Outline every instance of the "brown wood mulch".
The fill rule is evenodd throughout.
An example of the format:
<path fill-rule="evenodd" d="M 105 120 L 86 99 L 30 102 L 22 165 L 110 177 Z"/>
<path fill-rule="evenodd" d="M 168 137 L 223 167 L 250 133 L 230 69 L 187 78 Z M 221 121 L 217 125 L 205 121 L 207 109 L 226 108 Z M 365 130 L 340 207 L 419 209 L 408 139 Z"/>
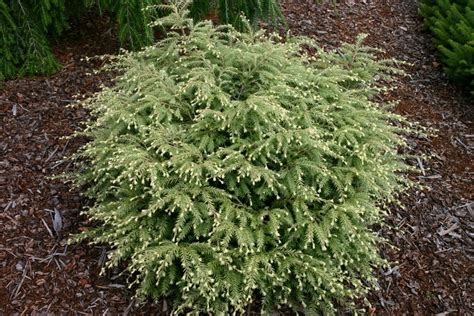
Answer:
<path fill-rule="evenodd" d="M 473 263 L 474 247 L 474 146 L 473 101 L 458 87 L 448 81 L 436 56 L 429 34 L 424 30 L 415 0 L 346 1 L 338 4 L 315 5 L 314 0 L 283 0 L 284 11 L 293 34 L 312 36 L 327 48 L 337 47 L 342 41 L 353 41 L 358 33 L 369 33 L 367 44 L 384 49 L 387 56 L 411 63 L 406 69 L 408 75 L 393 82 L 397 89 L 384 96 L 384 100 L 400 100 L 395 110 L 413 120 L 438 130 L 437 137 L 409 139 L 411 153 L 432 155 L 429 161 L 412 161 L 422 172 L 417 178 L 426 188 L 403 197 L 405 208 L 393 207 L 388 220 L 388 226 L 379 231 L 397 248 L 382 247 L 381 253 L 393 263 L 391 269 L 379 272 L 379 289 L 368 296 L 371 306 L 365 313 L 383 315 L 474 315 L 474 267 Z M 92 70 L 99 67 L 101 63 L 81 60 L 84 56 L 116 52 L 116 44 L 111 35 L 114 31 L 108 23 L 86 23 L 70 32 L 67 40 L 60 41 L 55 50 L 64 67 L 58 74 L 48 77 L 7 81 L 0 94 L 0 314 L 10 315 L 51 314 L 162 314 L 169 310 L 167 304 L 135 303 L 119 271 L 111 271 L 102 277 L 99 273 L 108 249 L 83 245 L 66 246 L 65 240 L 71 232 L 77 232 L 85 222 L 78 214 L 84 203 L 78 192 L 70 191 L 67 185 L 49 177 L 71 167 L 64 158 L 80 146 L 81 140 L 70 141 L 60 138 L 79 128 L 88 115 L 83 109 L 67 107 L 78 98 L 82 99 L 99 90 L 101 84 L 111 80 L 107 75 L 92 74 Z"/>

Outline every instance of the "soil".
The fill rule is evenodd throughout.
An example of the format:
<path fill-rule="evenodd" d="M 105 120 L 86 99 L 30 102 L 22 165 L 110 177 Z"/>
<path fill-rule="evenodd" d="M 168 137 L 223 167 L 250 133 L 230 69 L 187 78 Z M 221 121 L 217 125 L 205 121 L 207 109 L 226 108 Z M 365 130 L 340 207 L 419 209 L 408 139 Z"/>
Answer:
<path fill-rule="evenodd" d="M 449 81 L 435 55 L 436 51 L 417 11 L 416 0 L 349 1 L 319 5 L 313 0 L 283 0 L 283 9 L 292 33 L 311 36 L 328 49 L 335 48 L 345 41 L 353 42 L 359 33 L 369 34 L 366 44 L 386 50 L 382 57 L 399 59 L 411 64 L 404 67 L 407 74 L 391 83 L 395 89 L 380 97 L 381 101 L 399 101 L 395 111 L 436 131 L 433 136 L 409 139 L 410 153 L 420 158 L 411 161 L 422 173 L 410 176 L 424 185 L 423 189 L 411 191 L 402 197 L 403 207 L 391 207 L 386 226 L 379 230 L 389 243 L 381 247 L 381 254 L 392 263 L 390 269 L 379 271 L 379 289 L 368 296 L 369 307 L 360 302 L 367 315 L 474 315 L 474 160 L 473 154 L 474 144 L 473 101 L 464 90 Z M 81 128 L 81 123 L 89 117 L 85 110 L 70 105 L 91 95 L 111 80 L 111 75 L 93 72 L 104 63 L 98 59 L 84 61 L 83 57 L 118 52 L 114 27 L 108 20 L 91 17 L 82 20 L 55 45 L 55 53 L 64 66 L 60 72 L 52 76 L 7 81 L 0 91 L 0 241 L 0 315 L 74 314 L 166 314 L 169 310 L 167 301 L 137 303 L 119 270 L 109 271 L 104 275 L 99 275 L 107 254 L 107 249 L 83 244 L 67 246 L 65 241 L 69 235 L 82 229 L 86 221 L 78 214 L 85 203 L 79 192 L 73 191 L 62 181 L 50 177 L 72 168 L 64 158 L 76 150 L 85 140 L 62 138 Z M 430 155 L 430 160 L 421 159 L 422 155 Z"/>

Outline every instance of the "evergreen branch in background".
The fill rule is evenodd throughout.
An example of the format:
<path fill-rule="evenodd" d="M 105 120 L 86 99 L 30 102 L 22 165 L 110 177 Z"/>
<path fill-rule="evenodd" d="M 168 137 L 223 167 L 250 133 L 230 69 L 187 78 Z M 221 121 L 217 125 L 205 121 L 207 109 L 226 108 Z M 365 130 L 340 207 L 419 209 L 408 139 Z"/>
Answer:
<path fill-rule="evenodd" d="M 242 14 L 250 21 L 253 27 L 256 27 L 256 23 L 260 20 L 264 20 L 269 22 L 276 23 L 284 21 L 280 8 L 279 0 L 218 0 L 218 10 L 220 19 L 223 24 L 231 24 L 242 30 L 243 25 L 241 19 Z"/>
<path fill-rule="evenodd" d="M 15 0 L 0 0 L 0 51 L 2 55 L 0 62 L 0 80 L 27 75 L 50 74 L 58 70 L 59 66 L 51 51 L 49 40 L 52 36 L 58 36 L 68 27 L 67 20 L 81 14 L 87 9 L 94 9 L 101 13 L 107 12 L 115 17 L 118 25 L 118 38 L 122 47 L 136 50 L 154 43 L 154 30 L 150 25 L 157 12 L 149 8 L 163 3 L 162 0 L 42 0 L 35 1 Z M 191 16 L 197 21 L 208 17 L 214 13 L 218 14 L 220 22 L 233 24 L 243 28 L 241 14 L 245 14 L 253 26 L 257 26 L 257 21 L 264 20 L 276 23 L 283 20 L 279 7 L 279 0 L 194 0 L 190 7 Z"/>
<path fill-rule="evenodd" d="M 2 53 L 2 58 L 0 61 L 0 78 L 8 79 L 17 76 L 47 74 L 53 73 L 59 69 L 59 65 L 56 60 L 49 46 L 48 33 L 54 34 L 58 34 L 66 27 L 66 22 L 63 16 L 64 6 L 64 0 L 21 1 L 19 0 L 0 0 L 0 16 L 2 17 L 0 25 L 0 49 Z"/>
<path fill-rule="evenodd" d="M 151 19 L 151 15 L 149 10 L 146 10 L 146 7 L 161 1 L 145 0 L 124 0 L 120 1 L 117 1 L 116 8 L 116 16 L 119 29 L 118 37 L 122 45 L 128 44 L 131 49 L 138 49 L 153 43 L 153 31 L 149 26 Z"/>
<path fill-rule="evenodd" d="M 18 33 L 21 49 L 23 54 L 24 62 L 18 67 L 18 73 L 20 76 L 46 74 L 51 74 L 59 70 L 60 66 L 53 54 L 50 48 L 46 33 L 44 29 L 48 27 L 49 24 L 42 24 L 51 22 L 47 19 L 35 19 L 35 14 L 23 5 L 22 8 L 19 8 L 16 14 L 18 23 Z"/>
<path fill-rule="evenodd" d="M 19 57 L 17 53 L 19 50 L 19 44 L 17 41 L 17 34 L 18 30 L 15 22 L 4 0 L 0 0 L 0 21 L 3 21 L 0 25 L 0 56 L 2 56 L 0 59 L 0 82 L 6 78 L 10 78 L 14 76 L 17 72 L 17 66 L 16 66 L 19 62 Z"/>
<path fill-rule="evenodd" d="M 166 297 L 172 299 L 175 313 L 206 312 L 219 315 L 231 312 L 240 313 L 257 297 L 263 313 L 267 314 L 282 305 L 307 314 L 334 314 L 337 304 L 351 304 L 376 284 L 372 268 L 383 264 L 377 246 L 381 239 L 371 228 L 382 221 L 386 203 L 395 200 L 398 193 L 412 184 L 401 174 L 411 169 L 397 150 L 405 144 L 402 135 L 409 132 L 402 117 L 391 113 L 373 101 L 381 89 L 377 80 L 386 79 L 394 72 L 392 61 L 375 61 L 375 50 L 362 46 L 362 37 L 353 45 L 346 44 L 337 52 L 325 52 L 307 38 L 289 38 L 283 41 L 276 35 L 267 36 L 262 32 L 240 32 L 229 26 L 214 26 L 210 21 L 196 22 L 174 6 L 167 9 L 170 14 L 157 21 L 156 26 L 174 23 L 165 39 L 138 52 L 131 52 L 118 56 L 107 68 L 118 70 L 114 86 L 106 88 L 84 104 L 95 118 L 82 133 L 92 140 L 76 154 L 78 171 L 70 178 L 94 204 L 83 213 L 93 222 L 101 224 L 76 237 L 111 246 L 108 268 L 126 262 L 138 295 L 155 299 Z M 315 47 L 316 57 L 300 53 L 302 45 Z"/>
<path fill-rule="evenodd" d="M 438 47 L 440 59 L 445 66 L 445 70 L 452 79 L 463 84 L 470 82 L 469 88 L 474 94 L 474 0 L 422 0 L 420 6 L 420 12 L 425 19 L 426 24 L 433 34 L 434 43 Z"/>

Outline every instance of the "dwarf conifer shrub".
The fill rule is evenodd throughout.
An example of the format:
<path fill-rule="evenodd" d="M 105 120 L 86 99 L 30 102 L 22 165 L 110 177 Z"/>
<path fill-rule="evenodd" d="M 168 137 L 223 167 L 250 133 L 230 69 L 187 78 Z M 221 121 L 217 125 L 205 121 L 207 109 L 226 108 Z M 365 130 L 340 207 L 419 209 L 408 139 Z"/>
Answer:
<path fill-rule="evenodd" d="M 451 78 L 462 83 L 470 83 L 469 89 L 474 93 L 474 0 L 422 0 L 420 7 L 420 12 L 424 17 L 427 25 L 433 33 L 435 43 L 439 51 L 440 58 L 445 65 L 445 70 Z"/>
<path fill-rule="evenodd" d="M 113 87 L 106 88 L 85 104 L 96 117 L 83 132 L 91 140 L 77 155 L 80 166 L 73 179 L 95 203 L 83 213 L 92 221 L 101 224 L 76 237 L 112 246 L 107 267 L 126 262 L 132 283 L 141 296 L 173 298 L 175 312 L 240 312 L 256 298 L 261 302 L 262 311 L 266 312 L 285 304 L 297 311 L 333 313 L 335 303 L 348 302 L 366 292 L 374 283 L 372 267 L 382 262 L 377 252 L 378 237 L 369 227 L 382 221 L 382 205 L 407 186 L 407 181 L 398 174 L 408 168 L 396 152 L 406 129 L 390 124 L 403 119 L 370 100 L 378 91 L 375 78 L 385 78 L 391 70 L 388 62 L 374 60 L 372 50 L 361 45 L 362 38 L 354 45 L 344 45 L 338 54 L 317 49 L 317 57 L 311 57 L 302 52 L 302 44 L 313 45 L 308 39 L 289 38 L 284 42 L 260 32 L 241 33 L 230 27 L 214 27 L 211 22 L 194 23 L 184 11 L 173 7 L 173 14 L 158 21 L 162 24 L 172 23 L 171 31 L 166 39 L 141 51 L 118 56 L 110 67 L 120 73 Z"/>

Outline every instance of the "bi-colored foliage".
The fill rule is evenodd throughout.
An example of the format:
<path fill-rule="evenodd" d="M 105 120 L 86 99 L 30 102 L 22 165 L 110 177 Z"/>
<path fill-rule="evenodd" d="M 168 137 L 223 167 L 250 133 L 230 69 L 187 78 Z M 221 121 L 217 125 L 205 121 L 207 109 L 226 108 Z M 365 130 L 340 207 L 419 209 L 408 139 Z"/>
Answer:
<path fill-rule="evenodd" d="M 373 50 L 361 45 L 362 38 L 354 45 L 343 45 L 338 52 L 325 52 L 308 39 L 289 38 L 285 41 L 259 32 L 242 33 L 228 26 L 215 27 L 209 22 L 194 23 L 183 8 L 172 7 L 173 13 L 157 22 L 172 27 L 167 38 L 143 50 L 118 56 L 110 67 L 119 73 L 113 86 L 105 89 L 85 104 L 95 118 L 82 133 L 92 140 L 77 153 L 78 170 L 71 178 L 94 204 L 83 213 L 96 225 L 76 238 L 112 246 L 107 267 L 127 262 L 132 287 L 136 286 L 138 294 L 156 299 L 168 296 L 174 303 L 174 312 L 242 312 L 255 298 L 261 302 L 262 312 L 269 312 L 282 305 L 310 314 L 319 312 L 334 313 L 335 304 L 347 303 L 362 295 L 374 284 L 373 267 L 382 263 L 377 246 L 380 239 L 370 228 L 381 222 L 384 204 L 410 183 L 399 173 L 409 169 L 396 149 L 404 145 L 402 119 L 373 101 L 379 78 L 387 78 L 392 69 L 390 61 L 374 61 Z M 303 54 L 302 45 L 315 47 L 316 58 Z"/>
<path fill-rule="evenodd" d="M 450 77 L 461 83 L 470 84 L 469 88 L 474 93 L 474 0 L 421 0 L 420 12 L 424 17 L 427 25 L 433 33 L 434 37 L 434 41 L 439 51 L 439 55 L 445 66 L 446 71 Z"/>

